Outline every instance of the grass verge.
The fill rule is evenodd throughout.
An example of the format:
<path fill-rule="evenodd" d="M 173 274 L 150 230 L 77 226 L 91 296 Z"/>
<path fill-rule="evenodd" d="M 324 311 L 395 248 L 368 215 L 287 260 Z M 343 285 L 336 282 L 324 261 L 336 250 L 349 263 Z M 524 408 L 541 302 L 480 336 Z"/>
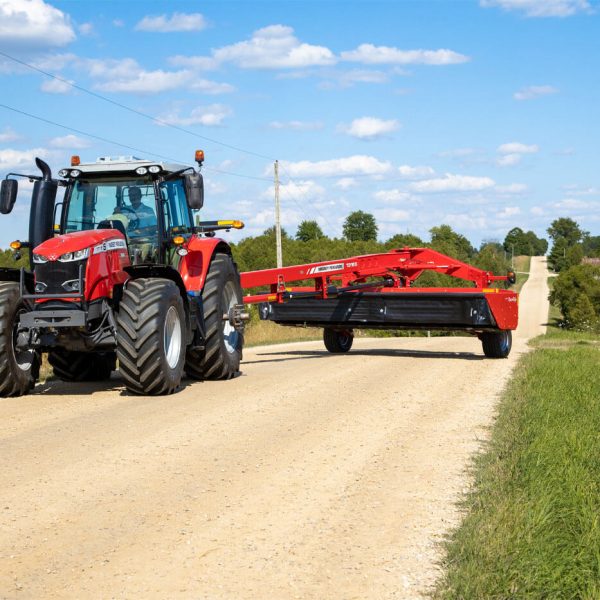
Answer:
<path fill-rule="evenodd" d="M 499 406 L 499 414 L 485 451 L 475 459 L 473 489 L 464 499 L 465 519 L 447 542 L 446 573 L 434 596 L 445 599 L 600 598 L 600 424 L 600 379 L 598 372 L 600 353 L 597 336 L 583 339 L 580 334 L 551 330 L 550 334 L 536 340 L 537 349 L 523 357 Z M 552 346 L 558 338 L 564 343 L 561 350 Z"/>

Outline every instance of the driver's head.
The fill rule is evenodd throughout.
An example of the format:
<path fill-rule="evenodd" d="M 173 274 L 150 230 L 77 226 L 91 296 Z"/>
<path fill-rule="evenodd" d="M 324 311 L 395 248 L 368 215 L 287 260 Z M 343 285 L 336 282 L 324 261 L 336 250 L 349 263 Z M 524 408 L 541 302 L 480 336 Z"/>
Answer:
<path fill-rule="evenodd" d="M 141 204 L 141 199 L 142 195 L 141 191 L 139 187 L 129 187 L 129 198 L 130 202 L 134 209 L 137 209 Z"/>

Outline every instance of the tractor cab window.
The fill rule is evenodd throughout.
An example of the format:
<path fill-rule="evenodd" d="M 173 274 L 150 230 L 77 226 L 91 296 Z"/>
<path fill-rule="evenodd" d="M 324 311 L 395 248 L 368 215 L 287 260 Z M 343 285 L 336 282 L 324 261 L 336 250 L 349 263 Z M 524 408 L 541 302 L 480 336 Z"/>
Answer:
<path fill-rule="evenodd" d="M 158 237 L 155 196 L 153 184 L 146 180 L 113 180 L 89 181 L 79 180 L 74 183 L 66 208 L 63 229 L 64 233 L 94 229 L 117 229 L 126 236 L 131 256 L 134 262 L 155 262 L 158 257 Z"/>
<path fill-rule="evenodd" d="M 160 186 L 160 191 L 164 214 L 165 229 L 167 236 L 178 235 L 192 234 L 192 223 L 184 189 L 183 181 L 179 179 L 163 182 Z"/>

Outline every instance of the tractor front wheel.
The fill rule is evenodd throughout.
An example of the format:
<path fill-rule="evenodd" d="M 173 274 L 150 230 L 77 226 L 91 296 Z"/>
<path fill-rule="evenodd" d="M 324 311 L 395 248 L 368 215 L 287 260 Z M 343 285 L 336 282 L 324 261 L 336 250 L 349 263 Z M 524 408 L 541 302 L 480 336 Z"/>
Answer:
<path fill-rule="evenodd" d="M 347 353 L 351 348 L 353 343 L 354 335 L 353 330 L 344 330 L 342 331 L 329 328 L 324 328 L 323 333 L 323 338 L 326 349 L 332 353 Z"/>
<path fill-rule="evenodd" d="M 504 331 L 484 333 L 480 336 L 482 343 L 483 351 L 486 357 L 491 358 L 506 358 L 510 353 L 512 345 L 512 334 L 510 330 L 502 330 Z"/>
<path fill-rule="evenodd" d="M 178 287 L 173 281 L 159 278 L 141 278 L 129 282 L 124 290 L 117 316 L 117 354 L 120 372 L 129 391 L 141 395 L 164 395 L 173 393 L 180 385 L 184 367 L 186 330 L 185 325 L 186 319 L 183 301 Z"/>
<path fill-rule="evenodd" d="M 109 379 L 112 371 L 116 369 L 116 356 L 114 352 L 98 353 L 90 353 L 70 351 L 61 349 L 57 349 L 48 352 L 48 360 L 53 369 L 54 375 L 61 380 L 69 382 L 84 382 L 103 381 Z"/>
<path fill-rule="evenodd" d="M 38 376 L 40 367 L 39 354 L 33 350 L 17 350 L 17 329 L 20 315 L 27 310 L 20 297 L 18 284 L 10 282 L 1 282 L 0 287 L 0 397 L 7 397 L 20 396 L 29 392 L 34 386 Z"/>
<path fill-rule="evenodd" d="M 243 333 L 230 322 L 226 317 L 235 306 L 242 304 L 243 300 L 238 271 L 231 257 L 227 254 L 216 253 L 211 262 L 202 294 L 202 302 L 206 337 L 204 351 L 199 351 L 190 348 L 187 353 L 185 372 L 194 379 L 222 380 L 231 378 L 239 372 L 243 343 Z"/>

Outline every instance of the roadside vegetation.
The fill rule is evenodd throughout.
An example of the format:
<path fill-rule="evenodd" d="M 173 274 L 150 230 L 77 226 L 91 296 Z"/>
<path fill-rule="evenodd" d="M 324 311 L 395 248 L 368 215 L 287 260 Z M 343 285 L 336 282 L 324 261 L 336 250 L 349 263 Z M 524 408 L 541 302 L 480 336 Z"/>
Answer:
<path fill-rule="evenodd" d="M 600 335 L 587 322 L 576 324 L 559 311 L 565 304 L 575 306 L 585 287 L 573 286 L 568 294 L 557 293 L 581 271 L 566 267 L 559 277 L 550 277 L 552 305 L 548 333 L 532 341 L 533 351 L 522 358 L 499 404 L 498 415 L 489 440 L 473 465 L 474 483 L 461 504 L 466 514 L 462 523 L 446 542 L 445 575 L 434 594 L 437 599 L 443 599 L 600 598 L 600 412 L 598 404 L 600 397 Z M 598 297 L 593 287 L 589 299 L 593 307 Z M 572 274 L 561 282 L 563 272 Z"/>

